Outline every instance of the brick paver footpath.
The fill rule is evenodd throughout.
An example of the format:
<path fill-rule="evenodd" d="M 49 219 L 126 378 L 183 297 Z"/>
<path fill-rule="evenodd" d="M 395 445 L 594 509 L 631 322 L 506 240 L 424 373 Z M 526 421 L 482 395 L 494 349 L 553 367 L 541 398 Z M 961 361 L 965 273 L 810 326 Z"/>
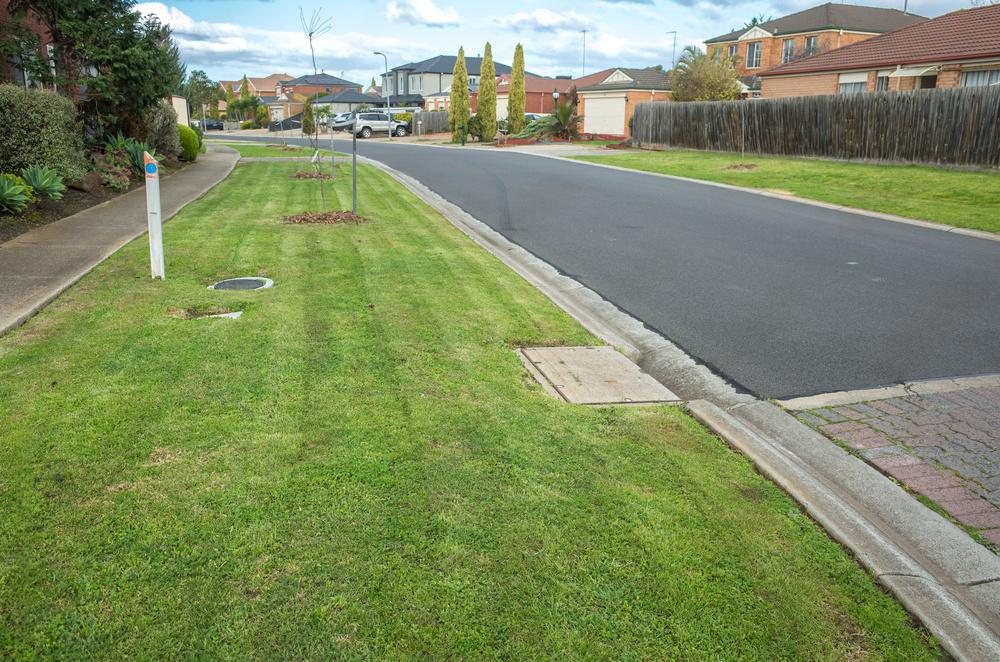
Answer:
<path fill-rule="evenodd" d="M 897 479 L 909 489 L 932 499 L 961 524 L 979 529 L 982 536 L 1000 546 L 1000 387 L 979 387 L 941 393 L 909 396 L 796 412 L 798 418 L 831 438 L 848 446 L 879 469 Z"/>

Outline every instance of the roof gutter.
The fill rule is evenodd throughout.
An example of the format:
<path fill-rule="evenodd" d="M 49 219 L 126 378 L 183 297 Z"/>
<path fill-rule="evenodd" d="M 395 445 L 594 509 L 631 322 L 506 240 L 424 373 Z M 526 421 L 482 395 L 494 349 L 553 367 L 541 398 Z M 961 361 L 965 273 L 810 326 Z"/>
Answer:
<path fill-rule="evenodd" d="M 1000 57 L 1000 50 L 992 52 L 949 55 L 945 58 L 928 56 L 889 61 L 873 61 L 855 65 L 823 66 L 811 68 L 803 68 L 786 70 L 776 69 L 761 73 L 757 76 L 764 77 L 811 74 L 873 69 L 891 67 L 925 64 L 943 64 L 960 63 L 965 61 Z"/>

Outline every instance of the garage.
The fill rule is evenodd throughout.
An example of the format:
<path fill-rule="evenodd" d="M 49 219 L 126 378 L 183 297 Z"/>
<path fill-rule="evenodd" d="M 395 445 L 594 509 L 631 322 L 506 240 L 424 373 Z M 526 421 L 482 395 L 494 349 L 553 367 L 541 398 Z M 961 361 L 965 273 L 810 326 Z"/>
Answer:
<path fill-rule="evenodd" d="M 588 96 L 585 103 L 586 111 L 584 118 L 584 132 L 594 134 L 621 135 L 625 134 L 625 109 L 626 103 L 624 94 L 613 96 Z"/>

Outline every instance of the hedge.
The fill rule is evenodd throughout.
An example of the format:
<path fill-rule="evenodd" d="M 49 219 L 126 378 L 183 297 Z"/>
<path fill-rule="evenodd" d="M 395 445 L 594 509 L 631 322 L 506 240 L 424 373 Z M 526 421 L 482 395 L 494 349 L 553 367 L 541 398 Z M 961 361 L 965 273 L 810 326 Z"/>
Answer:
<path fill-rule="evenodd" d="M 181 146 L 181 152 L 180 159 L 186 161 L 196 161 L 200 147 L 200 143 L 197 132 L 185 125 L 178 124 L 177 129 Z"/>
<path fill-rule="evenodd" d="M 5 84 L 0 86 L 0 115 L 3 119 L 4 136 L 0 143 L 0 172 L 21 172 L 24 168 L 35 165 L 43 165 L 52 168 L 67 182 L 78 181 L 86 171 L 81 125 L 72 102 L 59 94 L 44 90 L 28 89 L 15 85 Z"/>

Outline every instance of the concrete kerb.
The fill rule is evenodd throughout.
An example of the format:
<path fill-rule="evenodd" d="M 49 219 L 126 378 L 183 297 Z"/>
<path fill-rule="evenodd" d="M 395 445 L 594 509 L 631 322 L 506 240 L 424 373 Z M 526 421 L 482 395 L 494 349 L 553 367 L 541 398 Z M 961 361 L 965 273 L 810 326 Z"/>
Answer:
<path fill-rule="evenodd" d="M 463 232 L 543 292 L 549 299 L 606 342 L 622 349 L 647 372 L 690 403 L 691 411 L 733 446 L 747 453 L 766 475 L 788 491 L 831 535 L 847 548 L 959 659 L 1000 659 L 1000 615 L 994 614 L 987 605 L 1000 602 L 1000 559 L 953 524 L 924 506 L 892 481 L 815 432 L 778 407 L 738 391 L 665 338 L 580 283 L 558 272 L 555 268 L 427 188 L 417 180 L 373 159 L 358 157 L 394 177 Z"/>
<path fill-rule="evenodd" d="M 990 374 L 965 377 L 913 381 L 891 386 L 877 388 L 842 391 L 776 401 L 784 408 L 797 411 L 826 407 L 854 404 L 863 402 L 909 396 L 914 394 L 919 395 L 933 394 L 980 387 L 1000 387 L 1000 374 Z"/>
<path fill-rule="evenodd" d="M 0 324 L 0 336 L 4 335 L 13 329 L 22 325 L 52 302 L 62 293 L 77 282 L 97 266 L 127 244 L 146 233 L 146 230 L 141 230 L 108 245 L 107 249 L 103 251 L 99 259 L 87 265 L 61 281 L 42 298 L 35 301 L 28 307 L 24 309 L 13 319 L 4 324 Z M 178 206 L 175 210 L 162 216 L 164 222 L 170 219 L 190 203 L 206 194 L 209 190 L 230 175 L 240 159 L 236 158 L 230 163 L 223 176 L 216 181 L 204 186 L 197 194 Z M 117 197 L 71 215 L 60 220 L 71 219 L 95 209 L 111 206 L 117 201 L 127 196 L 145 196 L 144 188 L 138 188 L 122 196 Z M 235 152 L 229 148 L 227 150 Z"/>

